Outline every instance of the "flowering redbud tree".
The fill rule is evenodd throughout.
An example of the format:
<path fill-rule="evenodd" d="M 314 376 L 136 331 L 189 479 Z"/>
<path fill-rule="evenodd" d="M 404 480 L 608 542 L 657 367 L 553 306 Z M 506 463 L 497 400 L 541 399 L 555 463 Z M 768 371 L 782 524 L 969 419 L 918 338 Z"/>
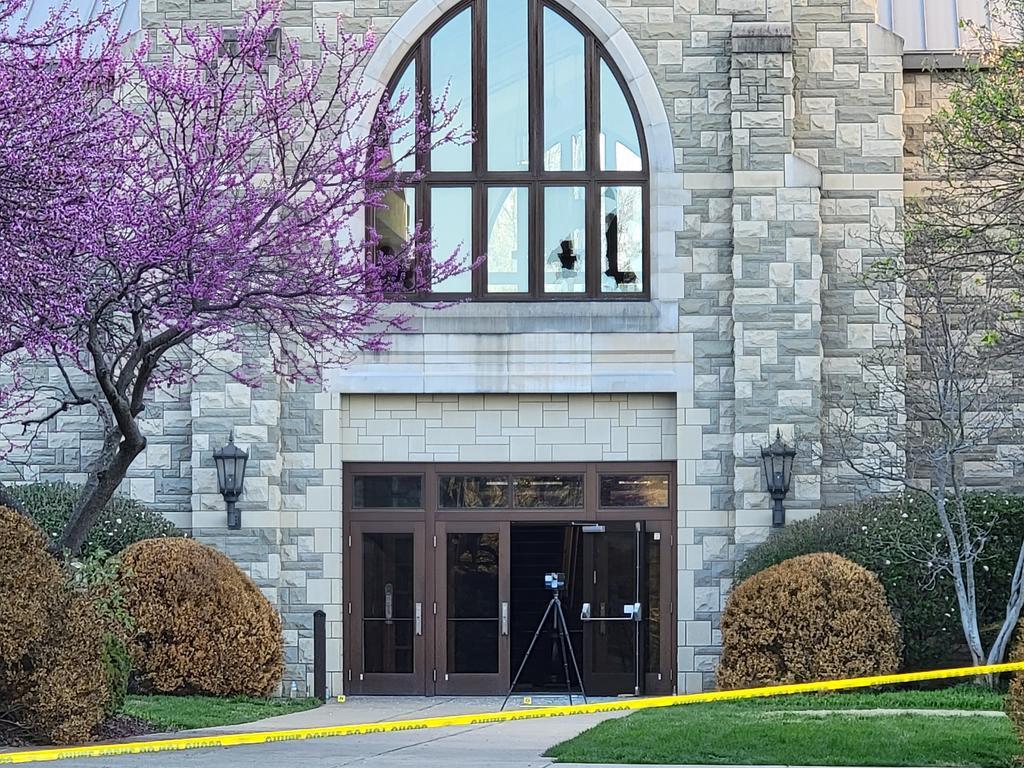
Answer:
<path fill-rule="evenodd" d="M 27 441 L 65 412 L 94 411 L 103 436 L 68 524 L 52 548 L 74 552 L 147 443 L 139 421 L 155 388 L 178 386 L 231 352 L 246 363 L 226 371 L 238 381 L 257 386 L 263 375 L 314 381 L 325 364 L 342 364 L 359 350 L 379 350 L 405 320 L 397 301 L 465 268 L 459 254 L 435 257 L 427 233 L 413 230 L 405 247 L 374 248 L 380 238 L 362 221 L 411 180 L 395 171 L 404 156 L 443 142 L 466 140 L 442 100 L 428 104 L 414 94 L 384 95 L 367 86 L 360 75 L 374 47 L 373 37 L 321 30 L 315 58 L 281 34 L 277 6 L 263 1 L 233 29 L 189 29 L 159 32 L 125 57 L 126 43 L 101 16 L 102 38 L 57 11 L 41 45 L 22 27 L 0 44 L 0 210 L 0 356 L 7 382 L 3 395 L 6 434 Z"/>

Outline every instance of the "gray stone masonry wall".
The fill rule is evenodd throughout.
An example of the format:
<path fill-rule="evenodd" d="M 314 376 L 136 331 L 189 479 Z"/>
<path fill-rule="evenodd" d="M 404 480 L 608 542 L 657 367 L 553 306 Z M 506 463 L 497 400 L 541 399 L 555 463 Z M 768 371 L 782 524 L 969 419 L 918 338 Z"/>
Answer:
<path fill-rule="evenodd" d="M 628 404 L 632 395 L 651 396 L 621 369 L 638 369 L 637 329 L 658 342 L 654 373 L 686 380 L 653 389 L 674 396 L 675 447 L 668 433 L 649 443 L 663 458 L 677 458 L 681 494 L 678 527 L 678 687 L 690 691 L 713 685 L 720 621 L 737 557 L 769 534 L 770 514 L 758 453 L 777 428 L 804 447 L 787 507 L 791 521 L 851 497 L 855 485 L 834 466 L 818 466 L 806 446 L 821 442 L 821 426 L 838 391 L 858 399 L 865 415 L 879 415 L 878 395 L 862 384 L 864 355 L 884 337 L 877 301 L 863 290 L 860 277 L 870 261 L 898 247 L 903 200 L 903 74 L 899 40 L 874 24 L 875 0 L 553 0 L 588 21 L 616 59 L 644 115 L 653 160 L 653 268 L 655 301 L 620 311 L 609 304 L 593 309 L 566 353 L 520 337 L 520 348 L 506 337 L 524 327 L 539 338 L 573 323 L 566 311 L 496 305 L 454 308 L 448 319 L 417 318 L 417 331 L 396 340 L 393 356 L 368 356 L 393 366 L 391 379 L 378 368 L 348 388 L 343 370 L 322 386 L 288 384 L 268 374 L 264 387 L 251 391 L 218 371 L 202 370 L 190 390 L 157 396 L 145 419 L 151 447 L 133 470 L 128 490 L 233 557 L 279 607 L 285 620 L 288 669 L 283 690 L 311 688 L 312 612 L 327 611 L 329 689 L 342 692 L 341 477 L 345 450 L 361 457 L 384 424 L 363 424 L 364 444 L 345 433 L 343 397 L 406 396 L 453 398 L 517 395 L 509 383 L 485 378 L 496 353 L 526 393 L 547 395 L 551 416 L 575 396 Z M 400 57 L 417 39 L 387 34 L 404 18 L 433 19 L 451 0 L 288 0 L 282 16 L 285 35 L 305 42 L 309 57 L 317 56 L 314 28 L 340 17 L 356 33 L 373 27 L 383 48 Z M 69 414 L 29 458 L 32 476 L 77 479 L 94 432 L 85 418 Z M 227 532 L 211 456 L 232 432 L 251 457 L 240 532 Z M 209 0 L 142 0 L 146 28 L 237 20 L 250 3 Z M 925 109 L 931 82 L 915 75 L 907 90 L 915 109 Z M 454 370 L 472 370 L 485 391 L 467 391 L 469 374 L 445 391 L 438 382 Z M 588 439 L 585 424 L 580 454 L 615 452 L 613 444 Z M 223 354 L 216 367 L 226 371 L 239 361 Z M 570 385 L 558 393 L 552 382 L 563 373 Z M 584 360 L 587 375 L 573 375 Z"/>
<path fill-rule="evenodd" d="M 186 529 L 191 526 L 191 440 L 190 386 L 163 387 L 153 392 L 139 421 L 147 440 L 147 449 L 135 461 L 118 493 L 138 499 L 162 514 L 175 524 Z M 94 410 L 82 406 L 61 414 L 39 429 L 24 434 L 19 424 L 12 424 L 3 430 L 5 437 L 1 444 L 5 453 L 0 469 L 0 483 L 54 482 L 83 483 L 95 456 L 102 446 L 102 428 Z M 54 402 L 47 400 L 47 392 L 64 386 L 59 370 L 40 367 L 28 372 L 25 386 L 39 395 L 33 404 L 42 412 L 52 410 Z M 83 375 L 75 384 L 81 392 L 89 389 Z"/>
<path fill-rule="evenodd" d="M 928 184 L 936 179 L 936 174 L 927 167 L 925 152 L 930 132 L 929 119 L 949 104 L 950 93 L 962 79 L 958 70 L 947 70 L 905 71 L 902 91 L 906 108 L 904 116 L 905 162 L 904 187 L 908 202 L 924 193 Z M 970 487 L 980 489 L 997 489 L 1019 491 L 1024 483 L 1024 446 L 1021 442 L 1021 428 L 1024 423 L 1024 381 L 1020 380 L 1020 372 L 1012 372 L 1017 379 L 1010 389 L 1015 423 L 989 440 L 988 444 L 973 452 L 964 462 L 965 478 Z"/>
<path fill-rule="evenodd" d="M 871 351 L 889 340 L 892 329 L 876 294 L 869 292 L 862 276 L 875 259 L 902 253 L 903 159 L 902 39 L 875 23 L 875 0 L 820 0 L 812 4 L 794 5 L 795 75 L 799 84 L 795 124 L 796 153 L 818 167 L 822 174 L 821 220 L 822 224 L 821 254 L 824 276 L 822 303 L 823 380 L 826 399 L 824 417 L 831 418 L 834 407 L 854 407 L 866 430 L 875 418 L 882 424 L 896 415 L 884 406 L 870 376 L 865 377 L 863 366 L 871 363 Z M 834 506 L 864 492 L 864 481 L 848 474 L 838 462 L 829 462 L 821 470 L 822 506 Z M 826 456 L 833 446 L 825 445 Z"/>
<path fill-rule="evenodd" d="M 736 373 L 735 497 L 736 507 L 736 543 L 741 546 L 765 539 L 771 519 L 759 451 L 777 430 L 792 444 L 796 438 L 817 442 L 821 410 L 821 361 L 819 221 L 820 174 L 793 154 L 793 43 L 790 23 L 738 22 L 733 25 L 733 170 L 734 291 L 733 308 Z M 803 453 L 794 465 L 792 490 L 787 508 L 789 520 L 817 513 L 820 496 L 819 475 L 811 457 Z"/>

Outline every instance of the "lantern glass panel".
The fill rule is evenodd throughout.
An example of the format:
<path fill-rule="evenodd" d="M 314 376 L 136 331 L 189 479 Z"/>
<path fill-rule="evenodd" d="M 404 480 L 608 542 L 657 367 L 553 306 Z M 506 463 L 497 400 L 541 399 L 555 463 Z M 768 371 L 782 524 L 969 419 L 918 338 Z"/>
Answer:
<path fill-rule="evenodd" d="M 245 469 L 248 457 L 241 453 L 235 457 L 233 465 L 233 486 L 232 491 L 236 494 L 240 494 L 244 480 Z"/>
<path fill-rule="evenodd" d="M 217 472 L 218 486 L 219 491 L 223 493 L 227 490 L 226 479 L 226 469 L 225 464 L 227 460 L 216 456 L 215 463 Z"/>

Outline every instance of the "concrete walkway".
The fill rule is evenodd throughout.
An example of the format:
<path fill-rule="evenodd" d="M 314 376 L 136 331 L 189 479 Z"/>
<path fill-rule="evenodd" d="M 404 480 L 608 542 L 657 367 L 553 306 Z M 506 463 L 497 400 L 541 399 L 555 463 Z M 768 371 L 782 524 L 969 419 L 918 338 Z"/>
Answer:
<path fill-rule="evenodd" d="M 59 765 L 77 768 L 172 768 L 194 766 L 214 768 L 339 768 L 343 766 L 413 768 L 546 768 L 554 763 L 541 755 L 549 748 L 603 721 L 626 713 L 612 713 L 437 729 L 215 749 L 60 761 Z M 200 735 L 308 728 L 498 711 L 502 698 L 434 697 L 357 697 L 315 709 L 236 726 L 176 733 L 168 736 Z M 557 699 L 538 702 L 547 705 L 568 703 Z"/>
<path fill-rule="evenodd" d="M 278 743 L 238 747 L 62 761 L 58 765 L 76 768 L 173 768 L 194 766 L 200 768 L 340 768 L 353 765 L 362 768 L 476 768 L 548 768 L 556 764 L 542 755 L 547 749 L 607 719 L 624 716 L 624 712 L 471 726 Z M 184 736 L 296 729 L 498 711 L 502 698 L 486 697 L 357 697 L 316 709 L 234 726 L 166 735 Z M 926 710 L 851 710 L 843 711 L 793 711 L 802 714 L 872 716 L 889 714 L 964 715 L 1004 716 L 998 712 L 969 712 Z M 533 700 L 535 705 L 551 706 L 569 703 L 558 697 Z M 522 707 L 521 699 L 510 701 L 510 707 Z M 575 768 L 611 768 L 579 765 Z M 159 734 L 143 740 L 160 738 Z"/>

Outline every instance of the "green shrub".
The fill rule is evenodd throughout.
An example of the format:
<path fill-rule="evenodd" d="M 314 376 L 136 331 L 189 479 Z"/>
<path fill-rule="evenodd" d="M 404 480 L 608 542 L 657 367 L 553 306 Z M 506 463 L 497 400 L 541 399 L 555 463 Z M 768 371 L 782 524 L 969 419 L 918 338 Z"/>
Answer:
<path fill-rule="evenodd" d="M 22 727 L 26 732 L 57 744 L 88 739 L 105 714 L 109 693 L 102 655 L 103 628 L 89 599 L 72 584 L 55 559 L 45 551 L 46 538 L 33 522 L 13 510 L 0 507 L 0 718 Z"/>
<path fill-rule="evenodd" d="M 246 574 L 223 553 L 190 539 L 166 539 L 138 542 L 121 554 L 121 582 L 127 609 L 133 621 L 129 644 L 133 667 L 141 688 L 163 693 L 205 693 L 220 696 L 242 695 L 267 696 L 275 690 L 283 675 L 283 644 L 281 620 L 275 608 Z"/>
<path fill-rule="evenodd" d="M 184 536 L 182 532 L 160 515 L 135 500 L 116 495 L 107 505 L 86 538 L 82 551 L 85 556 L 102 550 L 108 553 L 116 554 L 135 542 L 147 539 Z M 70 517 L 73 506 L 80 492 L 80 486 L 67 483 L 46 483 L 8 486 L 8 490 L 24 507 L 28 515 L 51 537 L 59 536 Z"/>
<path fill-rule="evenodd" d="M 905 667 L 912 670 L 957 665 L 970 660 L 964 644 L 957 602 L 950 574 L 932 570 L 921 559 L 901 555 L 896 542 L 903 542 L 907 547 L 944 546 L 937 514 L 929 498 L 921 493 L 874 497 L 822 513 L 813 519 L 793 523 L 774 533 L 768 541 L 752 549 L 736 569 L 738 584 L 768 567 L 795 556 L 817 552 L 832 552 L 843 556 L 877 573 L 902 630 L 905 649 Z M 977 574 L 980 619 L 985 641 L 991 640 L 1001 624 L 1024 528 L 1024 498 L 1007 494 L 973 493 L 967 496 L 968 515 L 974 524 L 991 529 Z"/>
<path fill-rule="evenodd" d="M 131 672 L 131 662 L 129 653 L 124 641 L 115 635 L 107 633 L 104 638 L 102 659 L 106 675 L 109 695 L 106 708 L 106 715 L 113 715 L 122 709 L 127 695 L 129 680 Z"/>
<path fill-rule="evenodd" d="M 96 549 L 90 555 L 80 558 L 69 558 L 68 563 L 72 576 L 74 586 L 90 600 L 107 633 L 124 639 L 132 628 L 132 619 L 128 612 L 124 593 L 121 586 L 119 558 L 113 557 L 103 549 Z"/>
<path fill-rule="evenodd" d="M 874 573 L 836 554 L 820 553 L 797 557 L 768 568 L 741 583 L 730 595 L 721 620 L 723 650 L 717 674 L 718 685 L 724 689 L 786 684 L 894 673 L 899 666 L 901 646 L 898 626 L 888 606 L 883 588 Z"/>

